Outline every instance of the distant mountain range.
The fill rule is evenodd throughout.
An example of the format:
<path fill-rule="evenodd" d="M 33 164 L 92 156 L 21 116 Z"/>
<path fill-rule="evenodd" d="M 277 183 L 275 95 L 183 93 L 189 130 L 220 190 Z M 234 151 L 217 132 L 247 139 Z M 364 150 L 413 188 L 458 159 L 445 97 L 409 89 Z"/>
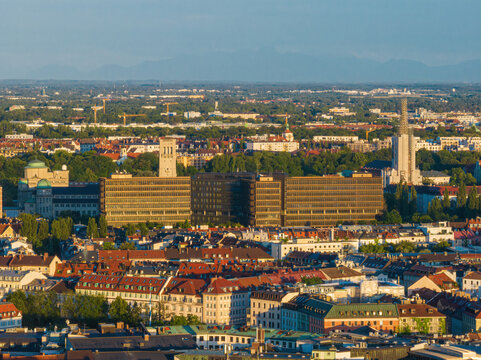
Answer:
<path fill-rule="evenodd" d="M 431 82 L 463 82 L 476 83 L 481 82 L 481 59 L 462 62 L 454 65 L 438 66 L 429 66 L 418 61 L 406 60 L 394 60 L 383 62 L 353 57 L 318 57 L 295 53 L 279 53 L 269 50 L 228 53 L 214 53 L 199 55 L 179 56 L 168 60 L 148 61 L 133 66 L 105 65 L 91 72 L 85 72 L 75 68 L 61 65 L 49 65 L 26 74 L 22 77 L 27 79 L 80 80 L 152 80 L 175 81 L 228 81 L 261 82 L 347 83 L 375 83 L 398 82 L 412 83 Z"/>

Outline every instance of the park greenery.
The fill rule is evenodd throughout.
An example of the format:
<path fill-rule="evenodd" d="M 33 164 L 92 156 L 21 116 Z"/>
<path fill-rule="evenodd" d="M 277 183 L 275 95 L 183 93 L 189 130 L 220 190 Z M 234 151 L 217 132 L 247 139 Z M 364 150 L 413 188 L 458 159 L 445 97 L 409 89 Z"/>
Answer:
<path fill-rule="evenodd" d="M 45 327 L 49 328 L 65 326 L 67 320 L 80 326 L 95 328 L 100 322 L 122 322 L 131 326 L 137 326 L 148 319 L 148 314 L 142 312 L 141 307 L 137 304 L 131 305 L 119 296 L 110 303 L 102 296 L 86 295 L 76 293 L 58 294 L 52 291 L 43 292 L 27 293 L 22 290 L 18 290 L 7 294 L 7 301 L 11 302 L 22 312 L 23 320 L 23 326 L 30 328 Z M 169 320 L 165 320 L 168 316 L 160 311 L 153 311 L 152 317 L 157 325 L 197 325 L 201 324 L 198 317 L 191 315 L 187 317 L 176 315 L 171 316 Z"/>
<path fill-rule="evenodd" d="M 409 241 L 402 241 L 398 243 L 392 243 L 388 242 L 382 243 L 377 239 L 372 243 L 360 246 L 359 252 L 367 254 L 375 254 L 392 253 L 396 254 L 403 253 L 420 253 L 443 252 L 451 246 L 447 241 L 442 241 L 438 243 L 432 245 L 428 247 L 421 246 Z"/>

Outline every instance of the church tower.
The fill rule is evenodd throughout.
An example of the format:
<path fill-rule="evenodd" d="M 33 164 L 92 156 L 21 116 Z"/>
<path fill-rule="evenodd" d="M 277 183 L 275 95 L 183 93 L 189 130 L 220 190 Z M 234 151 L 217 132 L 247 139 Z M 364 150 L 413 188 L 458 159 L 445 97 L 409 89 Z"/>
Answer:
<path fill-rule="evenodd" d="M 416 140 L 408 124 L 407 99 L 402 99 L 401 106 L 401 114 L 400 123 L 397 135 L 392 137 L 392 168 L 385 173 L 385 181 L 386 185 L 404 182 L 414 185 L 422 185 L 422 177 L 419 169 L 416 168 Z"/>

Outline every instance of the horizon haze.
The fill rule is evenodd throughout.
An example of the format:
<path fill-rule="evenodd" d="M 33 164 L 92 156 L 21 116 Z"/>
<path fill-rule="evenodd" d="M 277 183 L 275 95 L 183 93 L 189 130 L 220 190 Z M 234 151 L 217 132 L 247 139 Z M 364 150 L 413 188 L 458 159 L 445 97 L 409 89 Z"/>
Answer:
<path fill-rule="evenodd" d="M 201 1 L 183 0 L 174 2 L 162 0 L 115 1 L 111 0 L 95 1 L 20 0 L 2 4 L 0 52 L 0 79 L 140 80 L 299 82 L 481 82 L 481 48 L 478 39 L 481 32 L 476 14 L 481 13 L 481 3 L 474 1 L 435 0 L 415 1 L 374 0 L 370 1 L 343 0 L 331 1 L 246 0 L 241 2 L 212 0 Z"/>

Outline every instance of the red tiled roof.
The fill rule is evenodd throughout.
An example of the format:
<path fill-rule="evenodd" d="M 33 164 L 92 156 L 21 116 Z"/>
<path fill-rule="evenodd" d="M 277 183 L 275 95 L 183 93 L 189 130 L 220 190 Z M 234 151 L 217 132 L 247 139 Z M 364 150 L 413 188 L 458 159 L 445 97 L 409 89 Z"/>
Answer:
<path fill-rule="evenodd" d="M 13 303 L 0 303 L 0 318 L 3 319 L 11 318 L 19 316 L 21 316 L 21 313 L 16 307 Z"/>

